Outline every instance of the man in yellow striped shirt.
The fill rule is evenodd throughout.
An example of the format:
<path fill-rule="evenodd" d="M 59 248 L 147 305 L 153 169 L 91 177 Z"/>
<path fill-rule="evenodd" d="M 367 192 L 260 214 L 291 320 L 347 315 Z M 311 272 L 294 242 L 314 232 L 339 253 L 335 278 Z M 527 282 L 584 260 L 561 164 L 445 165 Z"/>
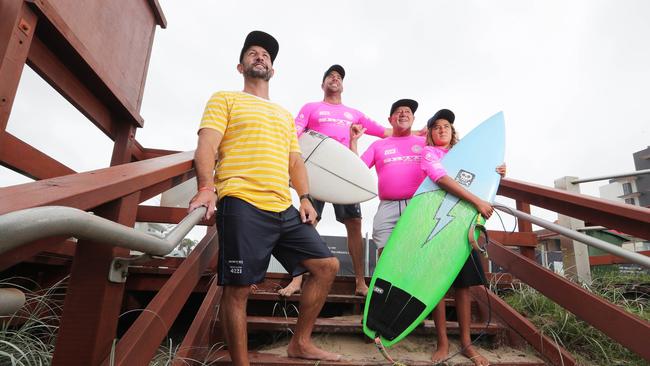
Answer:
<path fill-rule="evenodd" d="M 216 220 L 219 237 L 218 284 L 224 286 L 220 313 L 229 352 L 234 365 L 249 365 L 247 352 L 246 305 L 251 285 L 263 281 L 271 256 L 274 255 L 290 274 L 295 276 L 307 271 L 311 273 L 310 280 L 304 287 L 295 334 L 289 344 L 287 352 L 290 357 L 324 360 L 338 360 L 341 356 L 316 347 L 310 338 L 315 321 L 323 305 L 337 271 L 339 264 L 313 226 L 317 216 L 310 199 L 307 175 L 298 144 L 292 115 L 283 108 L 269 100 L 269 81 L 274 74 L 273 63 L 279 48 L 277 41 L 269 34 L 255 30 L 246 37 L 237 68 L 244 78 L 244 91 L 217 92 L 208 100 L 199 129 L 198 143 L 194 158 L 199 190 L 190 203 L 189 211 L 201 206 L 207 206 L 206 220 L 210 218 L 217 208 Z M 289 190 L 289 179 L 300 197 L 300 209 L 293 208 Z"/>

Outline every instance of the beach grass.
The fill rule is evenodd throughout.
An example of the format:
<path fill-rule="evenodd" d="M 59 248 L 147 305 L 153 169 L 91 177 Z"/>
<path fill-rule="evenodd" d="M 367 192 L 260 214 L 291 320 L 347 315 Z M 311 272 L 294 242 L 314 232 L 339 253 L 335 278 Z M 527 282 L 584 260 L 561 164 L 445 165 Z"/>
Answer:
<path fill-rule="evenodd" d="M 505 301 L 535 324 L 541 332 L 555 341 L 574 355 L 580 364 L 609 366 L 613 365 L 630 366 L 637 366 L 648 365 L 648 362 L 616 342 L 603 333 L 577 317 L 527 285 L 520 283 L 513 284 L 512 288 L 501 293 Z M 643 274 L 621 274 L 617 271 L 593 271 L 593 282 L 589 285 L 581 285 L 586 289 L 629 312 L 645 320 L 650 322 L 650 293 L 645 293 L 634 289 L 643 284 L 650 284 L 650 276 Z"/>

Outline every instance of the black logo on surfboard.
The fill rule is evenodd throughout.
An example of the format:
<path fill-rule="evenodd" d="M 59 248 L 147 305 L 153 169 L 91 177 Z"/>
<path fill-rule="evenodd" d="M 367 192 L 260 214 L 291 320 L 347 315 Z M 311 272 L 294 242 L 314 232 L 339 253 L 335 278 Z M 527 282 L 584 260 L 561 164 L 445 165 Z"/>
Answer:
<path fill-rule="evenodd" d="M 455 179 L 458 183 L 466 187 L 469 187 L 472 183 L 475 177 L 475 174 L 461 169 L 458 173 Z"/>

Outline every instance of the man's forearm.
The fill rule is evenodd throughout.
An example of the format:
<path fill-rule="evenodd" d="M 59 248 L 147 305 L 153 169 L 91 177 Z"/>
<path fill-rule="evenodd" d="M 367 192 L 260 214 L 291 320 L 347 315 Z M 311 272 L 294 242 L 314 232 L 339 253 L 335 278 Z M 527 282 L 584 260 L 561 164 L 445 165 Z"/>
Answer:
<path fill-rule="evenodd" d="M 292 185 L 296 191 L 299 196 L 305 194 L 309 193 L 309 185 L 307 171 L 301 156 L 294 158 L 289 167 L 289 173 Z"/>
<path fill-rule="evenodd" d="M 450 193 L 461 199 L 466 201 L 470 203 L 475 206 L 480 202 L 480 199 L 475 195 L 463 187 L 453 179 L 448 176 L 444 176 L 438 180 L 437 184 Z"/>
<path fill-rule="evenodd" d="M 197 174 L 196 172 L 198 188 L 212 186 L 214 183 L 214 172 L 215 160 L 213 155 L 212 158 L 204 152 L 200 152 L 198 150 L 195 152 L 194 163 Z"/>
<path fill-rule="evenodd" d="M 222 136 L 220 133 L 208 130 L 201 130 L 199 134 L 199 138 L 194 157 L 194 162 L 197 178 L 198 188 L 214 186 L 214 173 L 217 150 L 221 140 Z"/>

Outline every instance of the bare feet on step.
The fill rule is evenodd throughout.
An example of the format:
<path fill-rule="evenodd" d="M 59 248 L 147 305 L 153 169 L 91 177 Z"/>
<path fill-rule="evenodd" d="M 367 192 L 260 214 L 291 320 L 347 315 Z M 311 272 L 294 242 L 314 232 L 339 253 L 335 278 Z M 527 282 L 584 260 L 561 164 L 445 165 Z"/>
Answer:
<path fill-rule="evenodd" d="M 364 297 L 367 296 L 368 291 L 368 287 L 363 279 L 362 281 L 357 281 L 356 284 L 355 295 Z"/>
<path fill-rule="evenodd" d="M 278 290 L 278 294 L 285 297 L 288 297 L 292 295 L 301 291 L 302 281 L 302 276 L 298 276 L 293 278 L 291 282 L 285 287 Z"/>
<path fill-rule="evenodd" d="M 431 360 L 435 363 L 438 363 L 445 360 L 448 356 L 449 347 L 448 344 L 438 344 L 436 349 L 432 356 Z"/>
<path fill-rule="evenodd" d="M 292 283 L 291 283 L 285 287 L 278 290 L 278 294 L 285 297 L 288 297 L 296 293 L 300 293 L 300 287 L 299 285 L 297 286 Z"/>
<path fill-rule="evenodd" d="M 475 348 L 471 345 L 467 346 L 462 353 L 472 361 L 475 365 L 480 366 L 489 366 L 490 364 L 488 360 L 483 356 L 477 352 Z"/>
<path fill-rule="evenodd" d="M 288 346 L 287 351 L 287 355 L 290 357 L 314 360 L 333 361 L 341 361 L 342 355 L 337 354 L 325 351 L 317 347 L 311 342 L 300 345 L 292 339 Z"/>

